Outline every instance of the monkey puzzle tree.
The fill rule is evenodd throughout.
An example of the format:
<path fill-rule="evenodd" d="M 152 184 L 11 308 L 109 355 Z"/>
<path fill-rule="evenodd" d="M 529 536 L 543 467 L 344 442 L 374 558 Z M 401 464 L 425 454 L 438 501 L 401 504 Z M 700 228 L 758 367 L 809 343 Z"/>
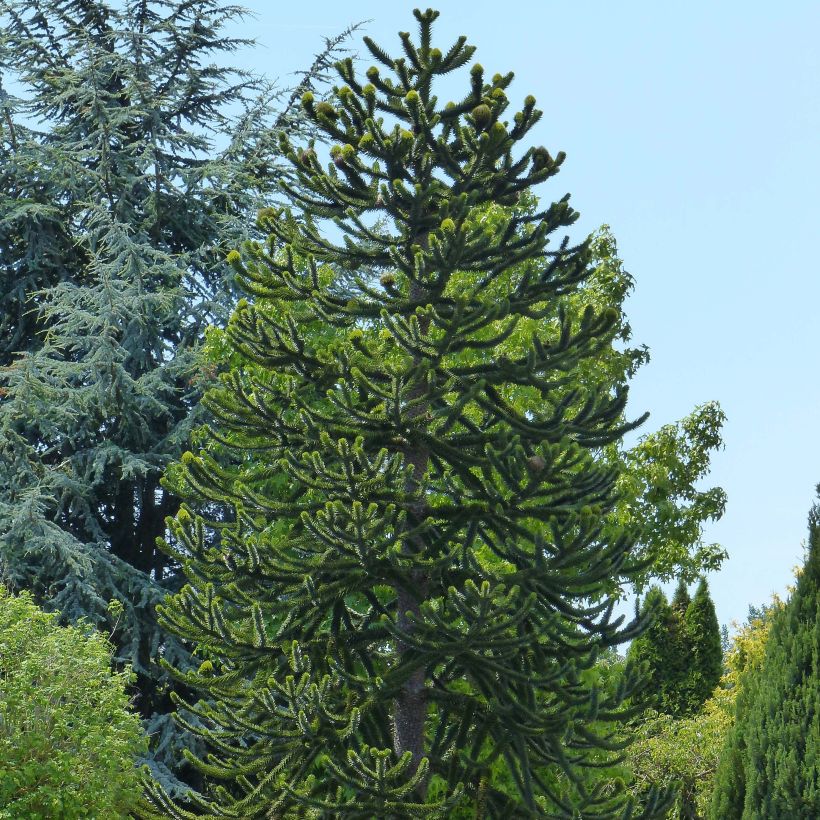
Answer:
<path fill-rule="evenodd" d="M 464 99 L 441 106 L 432 89 L 438 78 L 468 64 L 474 51 L 462 36 L 446 53 L 430 44 L 435 11 L 415 12 L 421 39 L 402 33 L 403 56 L 394 59 L 367 38 L 368 49 L 390 75 L 373 66 L 360 83 L 349 59 L 337 65 L 344 83 L 329 102 L 303 97 L 305 111 L 334 144 L 326 168 L 313 144 L 296 149 L 285 136 L 281 146 L 294 165 L 296 181 L 285 185 L 293 208 L 262 211 L 258 222 L 270 238 L 228 255 L 251 302 L 241 301 L 227 329 L 234 365 L 205 399 L 214 419 L 198 454 L 188 453 L 170 473 L 170 483 L 189 500 L 173 521 L 171 549 L 190 581 L 161 611 L 164 625 L 199 646 L 201 669 L 178 677 L 207 696 L 200 703 L 179 703 L 189 725 L 214 751 L 198 765 L 216 784 L 187 812 L 149 785 L 152 802 L 171 816 L 441 817 L 470 804 L 478 816 L 573 816 L 581 807 L 603 818 L 620 813 L 622 797 L 587 788 L 573 772 L 611 746 L 611 736 L 594 729 L 619 720 L 632 677 L 607 696 L 584 682 L 598 652 L 637 635 L 640 623 L 623 630 L 605 593 L 615 576 L 628 573 L 636 533 L 602 523 L 614 505 L 618 472 L 602 451 L 635 425 L 622 422 L 627 390 L 596 374 L 592 362 L 614 342 L 615 310 L 567 312 L 564 305 L 590 274 L 590 243 L 549 245 L 552 234 L 576 221 L 566 196 L 542 210 L 517 207 L 523 194 L 556 174 L 564 158 L 539 147 L 516 150 L 540 117 L 533 97 L 507 122 L 509 74 L 486 78 L 475 64 Z M 577 785 L 574 797 L 557 791 L 547 772 L 561 770 Z M 502 760 L 510 788 L 497 788 L 491 774 Z M 520 352 L 503 350 L 512 333 L 528 341 Z M 489 208 L 508 208 L 499 220 L 483 220 Z M 226 508 L 231 515 L 209 520 L 206 508 Z"/>

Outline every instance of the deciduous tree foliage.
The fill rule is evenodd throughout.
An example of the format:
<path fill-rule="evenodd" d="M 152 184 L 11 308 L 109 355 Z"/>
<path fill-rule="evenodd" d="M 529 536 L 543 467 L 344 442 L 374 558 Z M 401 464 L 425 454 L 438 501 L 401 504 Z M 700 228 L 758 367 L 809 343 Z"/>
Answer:
<path fill-rule="evenodd" d="M 33 820 L 91 817 L 126 818 L 141 800 L 136 759 L 146 751 L 147 741 L 126 692 L 129 673 L 111 673 L 111 646 L 92 626 L 60 627 L 55 616 L 38 609 L 27 592 L 15 597 L 0 587 L 0 816 L 7 818 L 29 818 Z"/>
<path fill-rule="evenodd" d="M 790 599 L 773 619 L 761 668 L 750 677 L 737 702 L 735 723 L 722 753 L 709 815 L 714 820 L 730 817 L 742 820 L 807 820 L 820 816 L 820 662 L 817 655 L 820 642 L 820 508 L 815 505 L 809 516 L 808 554 Z"/>
<path fill-rule="evenodd" d="M 576 220 L 566 198 L 532 211 L 516 207 L 522 194 L 556 174 L 564 158 L 541 148 L 518 148 L 540 115 L 531 96 L 509 117 L 511 74 L 488 77 L 474 63 L 464 99 L 443 106 L 434 93 L 438 78 L 468 64 L 474 51 L 462 37 L 447 51 L 432 46 L 431 29 L 437 12 L 416 12 L 420 37 L 401 34 L 403 54 L 395 59 L 370 40 L 365 41 L 377 63 L 360 81 L 349 59 L 338 66 L 343 83 L 328 102 L 304 96 L 305 110 L 335 143 L 326 168 L 315 146 L 282 143 L 298 178 L 286 186 L 293 209 L 264 211 L 258 222 L 270 239 L 229 255 L 251 300 L 240 302 L 226 333 L 231 356 L 253 365 L 232 367 L 205 400 L 215 420 L 199 453 L 186 455 L 171 480 L 190 500 L 173 521 L 173 556 L 182 563 L 190 583 L 161 610 L 165 625 L 201 647 L 199 672 L 178 675 L 207 698 L 180 708 L 214 753 L 198 764 L 216 784 L 189 813 L 151 786 L 153 803 L 172 816 L 444 817 L 468 805 L 477 816 L 618 816 L 623 796 L 584 786 L 573 771 L 613 744 L 596 726 L 623 718 L 619 703 L 632 687 L 631 674 L 613 694 L 602 693 L 584 679 L 598 652 L 638 633 L 610 620 L 612 578 L 629 574 L 637 532 L 611 524 L 619 470 L 602 452 L 635 425 L 622 421 L 627 390 L 593 371 L 619 331 L 616 309 L 568 311 L 565 304 L 592 273 L 590 243 L 552 242 L 552 236 Z M 558 766 L 576 787 L 572 800 L 557 792 L 542 772 Z M 234 522 L 196 514 L 208 503 L 230 509 Z M 520 330 L 526 343 L 521 351 L 504 351 L 503 344 Z M 502 760 L 511 788 L 499 789 L 492 774 Z M 509 209 L 488 226 L 482 218 L 493 205 Z M 334 218 L 340 235 L 324 230 L 322 218 Z"/>
<path fill-rule="evenodd" d="M 84 616 L 97 625 L 114 626 L 106 608 L 112 598 L 124 606 L 115 637 L 118 660 L 130 662 L 137 675 L 139 712 L 151 722 L 158 757 L 171 761 L 180 756 L 166 731 L 169 705 L 155 661 L 158 654 L 184 663 L 185 649 L 158 630 L 153 605 L 178 585 L 177 566 L 155 545 L 177 503 L 158 483 L 167 464 L 184 450 L 200 388 L 192 352 L 209 322 L 228 320 L 232 277 L 223 261 L 226 250 L 249 235 L 249 215 L 269 199 L 283 170 L 273 135 L 282 127 L 296 128 L 303 119 L 261 82 L 219 64 L 224 55 L 244 44 L 224 32 L 242 10 L 216 1 L 1 0 L 0 76 L 6 84 L 0 96 L 0 549 L 4 578 L 72 621 Z M 324 69 L 321 57 L 306 82 Z"/>
<path fill-rule="evenodd" d="M 619 500 L 613 512 L 616 525 L 641 523 L 641 536 L 634 556 L 645 560 L 644 571 L 632 573 L 631 587 L 640 592 L 656 581 L 670 581 L 677 578 L 689 584 L 704 573 L 718 569 L 727 554 L 720 545 L 702 541 L 703 524 L 707 521 L 720 519 L 725 509 L 726 495 L 721 487 L 700 488 L 709 471 L 711 454 L 722 446 L 721 431 L 725 416 L 718 403 L 710 402 L 695 408 L 692 413 L 675 423 L 666 425 L 646 435 L 634 447 L 621 449 L 618 458 L 622 465 L 618 481 Z"/>

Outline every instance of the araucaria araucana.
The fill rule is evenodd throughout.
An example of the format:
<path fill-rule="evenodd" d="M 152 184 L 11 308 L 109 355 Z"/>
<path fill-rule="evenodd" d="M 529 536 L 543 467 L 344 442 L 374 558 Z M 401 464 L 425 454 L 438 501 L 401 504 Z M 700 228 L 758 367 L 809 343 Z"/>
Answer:
<path fill-rule="evenodd" d="M 189 501 L 173 522 L 173 555 L 182 563 L 190 583 L 161 610 L 165 626 L 202 647 L 200 672 L 179 677 L 206 697 L 180 707 L 214 752 L 199 764 L 209 778 L 226 781 L 196 801 L 206 817 L 449 818 L 468 808 L 476 817 L 620 816 L 624 802 L 619 794 L 585 788 L 573 772 L 612 741 L 593 727 L 617 722 L 631 678 L 612 696 L 601 696 L 581 679 L 599 651 L 635 636 L 640 628 L 611 622 L 606 582 L 628 569 L 635 532 L 601 539 L 603 516 L 612 509 L 617 471 L 601 458 L 602 448 L 636 425 L 622 422 L 627 391 L 575 376 L 613 342 L 616 315 L 610 310 L 567 313 L 562 304 L 590 274 L 589 244 L 549 239 L 577 219 L 565 196 L 543 209 L 526 207 L 528 191 L 556 174 L 565 156 L 539 147 L 520 148 L 541 115 L 532 96 L 510 117 L 510 74 L 489 77 L 474 63 L 464 99 L 443 105 L 433 91 L 438 79 L 468 64 L 475 50 L 462 37 L 446 52 L 431 45 L 435 11 L 415 12 L 421 36 L 402 33 L 402 56 L 394 58 L 366 38 L 378 66 L 359 78 L 350 59 L 337 64 L 343 82 L 328 101 L 304 95 L 304 109 L 333 144 L 327 164 L 316 146 L 281 143 L 295 170 L 290 209 L 262 211 L 258 222 L 270 238 L 228 255 L 250 300 L 240 302 L 228 327 L 231 367 L 205 400 L 214 420 L 198 453 L 187 453 L 169 480 Z M 152 787 L 151 800 L 174 817 L 193 817 L 162 794 Z M 234 523 L 207 520 L 207 503 L 231 509 Z M 527 343 L 514 355 L 503 346 L 515 333 Z"/>

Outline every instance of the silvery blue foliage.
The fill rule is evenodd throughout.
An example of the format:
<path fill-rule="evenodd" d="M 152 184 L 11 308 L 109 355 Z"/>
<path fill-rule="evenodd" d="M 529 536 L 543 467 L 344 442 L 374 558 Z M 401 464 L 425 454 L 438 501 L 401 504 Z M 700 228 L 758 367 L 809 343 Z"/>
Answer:
<path fill-rule="evenodd" d="M 194 409 L 207 375 L 200 373 L 195 352 L 209 323 L 223 323 L 231 311 L 233 287 L 225 252 L 249 237 L 256 209 L 269 203 L 285 168 L 278 161 L 277 133 L 308 129 L 293 101 L 320 79 L 348 33 L 328 42 L 294 89 L 282 89 L 224 64 L 229 53 L 249 44 L 226 33 L 243 9 L 214 0 L 191 2 L 152 0 L 0 0 L 3 34 L 0 44 L 0 455 L 0 564 L 6 584 L 32 590 L 41 602 L 72 620 L 82 617 L 114 633 L 120 661 L 132 664 L 138 676 L 137 705 L 154 737 L 155 769 L 172 788 L 170 766 L 185 741 L 170 725 L 167 682 L 155 663 L 160 656 L 184 667 L 187 649 L 157 628 L 154 605 L 179 585 L 178 569 L 155 545 L 177 503 L 158 483 L 167 463 L 180 455 L 194 420 Z M 122 616 L 114 618 L 108 608 L 112 600 L 122 602 Z"/>

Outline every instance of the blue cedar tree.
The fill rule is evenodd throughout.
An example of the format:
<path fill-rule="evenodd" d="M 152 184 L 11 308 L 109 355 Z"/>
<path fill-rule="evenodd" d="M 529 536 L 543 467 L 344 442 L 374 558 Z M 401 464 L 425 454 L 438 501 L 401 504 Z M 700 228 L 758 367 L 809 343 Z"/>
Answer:
<path fill-rule="evenodd" d="M 248 217 L 271 199 L 285 168 L 275 140 L 279 127 L 312 129 L 293 105 L 299 98 L 219 63 L 244 42 L 227 36 L 226 29 L 242 10 L 213 0 L 186 2 L 83 0 L 0 0 L 4 29 L 0 47 L 0 179 L 0 501 L 0 559 L 4 579 L 73 621 L 83 616 L 96 625 L 113 627 L 107 603 L 118 600 L 124 609 L 115 634 L 118 660 L 131 663 L 137 676 L 138 706 L 157 741 L 153 750 L 159 762 L 179 759 L 178 738 L 169 734 L 167 684 L 154 661 L 159 654 L 184 665 L 187 652 L 176 638 L 168 639 L 157 626 L 154 605 L 180 584 L 178 566 L 155 546 L 178 502 L 158 483 L 165 468 L 184 449 L 201 386 L 194 353 L 207 324 L 228 320 L 233 280 L 223 258 L 227 249 L 249 236 Z M 329 54 L 325 51 L 305 78 L 303 90 L 324 71 Z"/>
<path fill-rule="evenodd" d="M 284 184 L 292 207 L 262 211 L 258 224 L 270 237 L 228 255 L 250 300 L 240 302 L 225 335 L 234 365 L 205 399 L 213 418 L 197 454 L 187 453 L 169 475 L 169 484 L 189 499 L 174 519 L 169 549 L 186 571 L 188 584 L 160 610 L 167 628 L 202 646 L 200 670 L 176 674 L 204 700 L 180 700 L 180 715 L 213 751 L 197 763 L 212 782 L 189 812 L 151 784 L 150 799 L 171 817 L 445 817 L 469 805 L 477 816 L 570 817 L 581 811 L 609 818 L 629 811 L 619 793 L 586 787 L 574 770 L 612 747 L 611 734 L 595 728 L 625 717 L 620 705 L 635 681 L 629 673 L 614 693 L 603 693 L 585 681 L 598 653 L 638 634 L 643 623 L 612 622 L 607 588 L 615 576 L 629 573 L 636 532 L 624 527 L 604 533 L 604 518 L 615 506 L 618 470 L 601 452 L 636 424 L 623 422 L 626 386 L 579 378 L 616 340 L 618 317 L 614 309 L 567 311 L 568 302 L 591 274 L 590 242 L 547 241 L 577 218 L 566 196 L 542 209 L 517 208 L 521 195 L 556 174 L 565 156 L 520 145 L 541 115 L 530 96 L 508 121 L 510 74 L 488 77 L 474 64 L 463 100 L 441 106 L 433 90 L 440 77 L 468 64 L 474 52 L 462 37 L 448 51 L 432 46 L 431 31 L 437 12 L 415 12 L 420 38 L 401 34 L 403 55 L 395 59 L 370 40 L 364 41 L 377 63 L 359 78 L 350 59 L 337 64 L 342 81 L 329 101 L 303 96 L 306 113 L 334 143 L 326 166 L 316 148 L 281 140 L 298 178 Z M 559 768 L 577 788 L 573 800 L 557 793 L 545 772 Z M 507 355 L 502 345 L 520 327 L 530 329 L 525 351 Z M 500 790 L 491 775 L 502 760 L 510 789 Z M 200 511 L 207 504 L 228 511 L 219 519 Z M 483 217 L 496 206 L 507 209 L 490 225 Z"/>

